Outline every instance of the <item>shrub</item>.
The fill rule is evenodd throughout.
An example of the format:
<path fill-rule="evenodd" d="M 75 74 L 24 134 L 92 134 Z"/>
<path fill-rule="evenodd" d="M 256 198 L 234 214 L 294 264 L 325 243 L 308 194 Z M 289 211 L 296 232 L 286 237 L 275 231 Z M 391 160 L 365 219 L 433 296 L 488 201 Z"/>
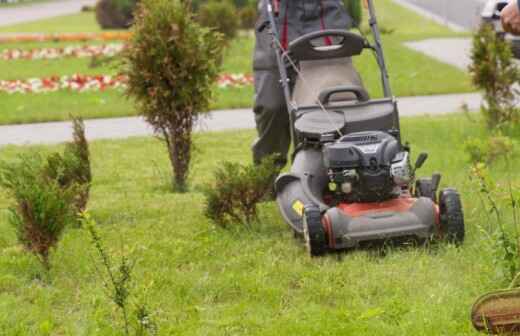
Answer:
<path fill-rule="evenodd" d="M 354 27 L 358 27 L 361 25 L 363 9 L 361 2 L 361 0 L 344 0 L 345 7 L 353 20 Z"/>
<path fill-rule="evenodd" d="M 239 9 L 239 12 L 240 26 L 242 29 L 249 30 L 254 29 L 256 20 L 257 20 L 257 9 L 255 5 L 249 5 Z"/>
<path fill-rule="evenodd" d="M 57 181 L 62 188 L 67 188 L 74 184 L 81 186 L 75 198 L 76 212 L 83 212 L 86 208 L 88 202 L 92 177 L 90 159 L 89 145 L 85 135 L 84 121 L 80 118 L 73 118 L 73 142 L 67 143 L 63 155 L 56 153 L 47 158 L 47 164 L 45 170 L 45 175 L 52 179 Z"/>
<path fill-rule="evenodd" d="M 185 190 L 191 156 L 191 138 L 193 126 L 202 111 L 207 110 L 211 97 L 211 88 L 219 73 L 218 62 L 222 54 L 221 35 L 203 27 L 193 20 L 189 7 L 177 0 L 142 0 L 135 23 L 134 34 L 124 55 L 125 71 L 129 78 L 127 93 L 136 99 L 140 113 L 162 138 L 167 146 L 173 172 L 173 188 L 180 191 Z"/>
<path fill-rule="evenodd" d="M 473 166 L 471 176 L 473 180 L 477 182 L 480 193 L 481 201 L 484 207 L 483 211 L 485 216 L 487 216 L 488 228 L 480 228 L 487 236 L 494 257 L 493 261 L 498 278 L 503 279 L 504 283 L 510 283 L 517 275 L 520 270 L 520 242 L 518 216 L 518 207 L 520 204 L 520 199 L 514 191 L 509 179 L 507 195 L 506 199 L 498 195 L 505 193 L 497 185 L 490 175 L 484 164 L 478 164 Z M 511 219 L 505 217 L 507 212 L 511 212 Z"/>
<path fill-rule="evenodd" d="M 237 9 L 229 0 L 210 0 L 199 8 L 197 19 L 199 23 L 203 26 L 214 29 L 223 34 L 227 39 L 231 39 L 236 36 L 240 23 L 240 18 L 236 15 Z"/>
<path fill-rule="evenodd" d="M 96 6 L 96 18 L 99 25 L 104 29 L 125 29 L 130 27 L 134 19 L 133 13 L 137 5 L 137 0 L 99 0 Z"/>
<path fill-rule="evenodd" d="M 489 129 L 494 129 L 518 123 L 520 116 L 519 111 L 515 105 L 515 94 L 517 90 L 513 89 L 513 85 L 520 80 L 520 72 L 513 61 L 511 48 L 506 41 L 499 37 L 489 25 L 484 24 L 473 38 L 472 60 L 472 64 L 469 69 L 474 85 L 484 91 L 484 103 L 481 108 L 483 114 Z"/>
<path fill-rule="evenodd" d="M 0 167 L 0 185 L 8 191 L 14 200 L 14 204 L 10 209 L 11 214 L 10 221 L 16 230 L 19 241 L 30 251 L 39 256 L 44 266 L 49 267 L 48 259 L 51 248 L 55 247 L 66 226 L 74 220 L 79 212 L 85 210 L 88 200 L 91 177 L 88 143 L 85 137 L 83 120 L 74 118 L 73 123 L 74 130 L 73 135 L 74 141 L 66 145 L 64 154 L 54 153 L 45 158 L 37 153 L 32 153 L 28 155 L 20 155 L 18 161 L 13 163 L 3 163 Z"/>
<path fill-rule="evenodd" d="M 8 164 L 4 162 L 0 168 L 0 185 L 5 188 L 14 200 L 14 204 L 10 209 L 10 222 L 15 229 L 19 240 L 25 248 L 38 256 L 45 267 L 49 269 L 49 255 L 51 248 L 56 246 L 65 228 L 75 217 L 75 199 L 79 189 L 78 185 L 72 184 L 66 187 L 62 187 L 57 180 L 49 178 L 43 173 L 46 169 L 46 162 L 37 152 L 29 155 L 20 155 L 18 162 Z"/>
<path fill-rule="evenodd" d="M 465 151 L 468 153 L 470 162 L 473 164 L 483 163 L 490 164 L 496 161 L 497 159 L 509 156 L 513 153 L 514 144 L 512 139 L 506 136 L 498 135 L 483 139 L 479 138 L 471 138 L 464 143 Z"/>
<path fill-rule="evenodd" d="M 206 203 L 205 215 L 210 219 L 220 226 L 225 227 L 231 224 L 242 224 L 251 225 L 254 221 L 258 219 L 258 212 L 257 205 L 268 193 L 272 191 L 274 178 L 277 176 L 279 167 L 276 164 L 276 157 L 272 156 L 263 160 L 261 164 L 244 166 L 236 163 L 225 162 L 215 171 L 214 178 L 214 184 L 210 185 L 205 188 Z"/>
<path fill-rule="evenodd" d="M 83 223 L 90 235 L 92 245 L 98 254 L 105 274 L 98 274 L 102 279 L 102 281 L 108 291 L 107 295 L 120 312 L 123 320 L 122 328 L 124 335 L 134 335 L 138 336 L 153 335 L 157 334 L 157 326 L 151 318 L 151 314 L 146 306 L 142 304 L 131 305 L 130 300 L 133 293 L 133 289 L 131 285 L 132 279 L 133 262 L 123 255 L 119 264 L 114 267 L 112 259 L 104 247 L 102 239 L 97 229 L 95 221 L 85 212 L 83 215 Z M 130 319 L 132 313 L 133 320 Z"/>

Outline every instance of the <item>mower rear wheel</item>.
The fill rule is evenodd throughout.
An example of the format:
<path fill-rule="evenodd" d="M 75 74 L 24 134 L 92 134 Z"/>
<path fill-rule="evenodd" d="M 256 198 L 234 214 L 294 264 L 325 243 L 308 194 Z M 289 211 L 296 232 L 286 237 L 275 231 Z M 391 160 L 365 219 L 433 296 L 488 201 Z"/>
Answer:
<path fill-rule="evenodd" d="M 444 240 L 450 243 L 458 245 L 463 243 L 465 236 L 465 229 L 463 209 L 459 193 L 454 189 L 448 188 L 450 189 L 443 189 L 440 194 L 439 200 L 441 233 Z"/>
<path fill-rule="evenodd" d="M 310 205 L 305 207 L 304 213 L 303 224 L 303 230 L 306 247 L 309 253 L 313 257 L 320 256 L 324 254 L 327 250 L 327 243 L 325 231 L 322 224 L 321 217 L 321 212 L 318 206 Z"/>

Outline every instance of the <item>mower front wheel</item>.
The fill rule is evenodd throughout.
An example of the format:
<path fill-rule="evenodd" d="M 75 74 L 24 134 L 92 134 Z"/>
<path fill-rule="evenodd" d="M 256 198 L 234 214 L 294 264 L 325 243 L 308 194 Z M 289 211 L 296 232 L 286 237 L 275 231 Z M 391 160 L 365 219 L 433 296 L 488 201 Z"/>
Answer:
<path fill-rule="evenodd" d="M 305 242 L 306 247 L 309 253 L 312 257 L 320 256 L 326 253 L 327 249 L 327 241 L 325 231 L 323 227 L 321 217 L 321 213 L 319 207 L 314 205 L 309 206 L 305 207 L 303 221 L 303 231 Z"/>
<path fill-rule="evenodd" d="M 459 193 L 454 189 L 445 189 L 441 191 L 439 199 L 440 217 L 440 222 L 441 236 L 446 241 L 458 245 L 463 243 L 465 236 L 465 227 L 463 209 Z"/>

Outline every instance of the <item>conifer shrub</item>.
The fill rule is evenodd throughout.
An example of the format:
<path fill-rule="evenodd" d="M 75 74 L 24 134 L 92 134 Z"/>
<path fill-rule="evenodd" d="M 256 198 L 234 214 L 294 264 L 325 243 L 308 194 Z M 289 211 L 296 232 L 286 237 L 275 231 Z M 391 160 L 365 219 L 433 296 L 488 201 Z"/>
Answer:
<path fill-rule="evenodd" d="M 134 11 L 137 5 L 137 0 L 99 0 L 96 5 L 96 18 L 99 25 L 104 29 L 124 29 L 128 28 L 132 25 L 134 17 Z"/>
<path fill-rule="evenodd" d="M 482 113 L 490 130 L 502 128 L 508 128 L 520 122 L 520 113 L 518 108 L 516 107 L 515 96 L 518 90 L 514 89 L 514 84 L 520 82 L 520 71 L 514 62 L 511 49 L 508 43 L 498 36 L 492 28 L 488 24 L 484 24 L 473 37 L 472 62 L 469 69 L 474 85 L 483 91 L 484 95 L 484 102 L 481 108 Z"/>
<path fill-rule="evenodd" d="M 6 190 L 13 201 L 10 211 L 10 223 L 15 228 L 19 242 L 29 251 L 37 255 L 46 268 L 50 268 L 49 257 L 51 249 L 56 247 L 62 234 L 67 226 L 76 221 L 78 212 L 83 211 L 86 207 L 88 200 L 91 177 L 88 143 L 85 136 L 83 123 L 81 119 L 74 119 L 74 142 L 67 144 L 63 154 L 55 153 L 45 157 L 36 152 L 28 154 L 21 154 L 15 162 L 0 162 L 0 186 Z"/>
<path fill-rule="evenodd" d="M 276 163 L 276 156 L 272 156 L 265 159 L 258 165 L 242 165 L 237 163 L 227 162 L 223 162 L 216 170 L 214 174 L 214 182 L 210 185 L 206 186 L 205 191 L 206 202 L 205 209 L 205 215 L 219 226 L 226 227 L 233 224 L 243 224 L 249 226 L 258 219 L 258 205 L 267 195 L 273 191 L 273 182 L 279 171 L 279 167 Z"/>
<path fill-rule="evenodd" d="M 239 14 L 240 24 L 240 28 L 244 29 L 245 30 L 249 30 L 254 29 L 257 18 L 258 15 L 256 6 L 254 4 L 252 5 L 247 5 L 239 9 L 238 14 Z"/>
<path fill-rule="evenodd" d="M 237 9 L 231 1 L 227 0 L 211 0 L 200 6 L 197 15 L 197 20 L 202 26 L 214 29 L 224 35 L 228 41 L 236 37 L 238 29 L 241 23 L 239 15 L 237 15 Z"/>
<path fill-rule="evenodd" d="M 363 10 L 361 0 L 344 0 L 345 7 L 347 11 L 351 17 L 352 18 L 354 27 L 358 27 L 361 25 Z"/>
<path fill-rule="evenodd" d="M 90 187 L 92 179 L 89 145 L 85 135 L 84 121 L 80 118 L 73 118 L 73 142 L 67 143 L 63 154 L 57 153 L 50 155 L 47 159 L 47 164 L 45 169 L 45 173 L 49 178 L 57 181 L 62 188 L 66 188 L 73 184 L 81 186 L 75 198 L 75 203 L 77 212 L 83 212 L 86 208 L 88 202 L 90 191 Z"/>
<path fill-rule="evenodd" d="M 221 58 L 223 46 L 220 34 L 202 26 L 194 20 L 189 3 L 178 0 L 142 0 L 138 10 L 131 40 L 124 54 L 124 71 L 129 77 L 127 94 L 135 99 L 139 112 L 166 144 L 173 173 L 173 190 L 182 191 L 186 190 L 191 156 L 193 127 L 199 118 L 208 108 L 211 97 L 211 88 L 217 78 L 219 71 L 218 63 Z"/>
<path fill-rule="evenodd" d="M 500 134 L 486 138 L 469 138 L 464 144 L 465 151 L 469 156 L 470 163 L 475 164 L 483 163 L 484 164 L 489 165 L 501 158 L 505 158 L 513 154 L 514 146 L 514 141 L 509 137 Z"/>
<path fill-rule="evenodd" d="M 66 226 L 75 219 L 75 199 L 80 188 L 76 183 L 63 188 L 56 179 L 49 178 L 44 172 L 47 168 L 45 159 L 37 153 L 19 155 L 17 162 L 11 163 L 2 163 L 0 170 L 0 184 L 8 193 L 13 200 L 13 205 L 9 208 L 10 212 L 9 221 L 15 229 L 19 242 L 29 251 L 37 255 L 45 267 L 49 269 L 49 253 L 57 244 Z"/>
<path fill-rule="evenodd" d="M 123 254 L 119 262 L 115 263 L 113 258 L 105 247 L 103 240 L 95 222 L 88 213 L 82 213 L 82 221 L 84 226 L 90 235 L 91 243 L 98 255 L 100 267 L 95 266 L 101 281 L 105 286 L 107 296 L 117 309 L 120 314 L 122 322 L 121 324 L 114 323 L 114 326 L 121 330 L 123 335 L 128 336 L 132 335 L 137 336 L 156 335 L 158 332 L 158 327 L 153 318 L 152 313 L 146 305 L 136 301 L 136 290 L 132 283 L 136 280 L 133 271 L 135 262 Z"/>

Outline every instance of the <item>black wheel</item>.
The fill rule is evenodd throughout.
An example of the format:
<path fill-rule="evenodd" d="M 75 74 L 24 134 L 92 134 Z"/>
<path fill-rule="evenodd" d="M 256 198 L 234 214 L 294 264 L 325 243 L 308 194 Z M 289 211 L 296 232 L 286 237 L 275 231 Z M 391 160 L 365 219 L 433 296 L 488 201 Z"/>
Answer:
<path fill-rule="evenodd" d="M 312 257 L 323 255 L 327 250 L 327 243 L 325 231 L 322 224 L 321 217 L 321 213 L 319 207 L 314 205 L 310 205 L 305 207 L 304 213 L 303 224 L 304 236 L 306 247 L 309 253 Z"/>
<path fill-rule="evenodd" d="M 463 209 L 459 193 L 454 189 L 443 189 L 440 194 L 439 204 L 440 210 L 440 219 L 441 233 L 444 240 L 450 243 L 453 243 L 458 245 L 463 243 L 465 236 L 465 229 Z"/>
<path fill-rule="evenodd" d="M 436 203 L 437 199 L 436 198 L 435 192 L 433 189 L 433 184 L 431 179 L 427 178 L 422 178 L 424 179 L 419 179 L 416 181 L 415 194 L 416 197 L 424 197 L 429 198 Z"/>

